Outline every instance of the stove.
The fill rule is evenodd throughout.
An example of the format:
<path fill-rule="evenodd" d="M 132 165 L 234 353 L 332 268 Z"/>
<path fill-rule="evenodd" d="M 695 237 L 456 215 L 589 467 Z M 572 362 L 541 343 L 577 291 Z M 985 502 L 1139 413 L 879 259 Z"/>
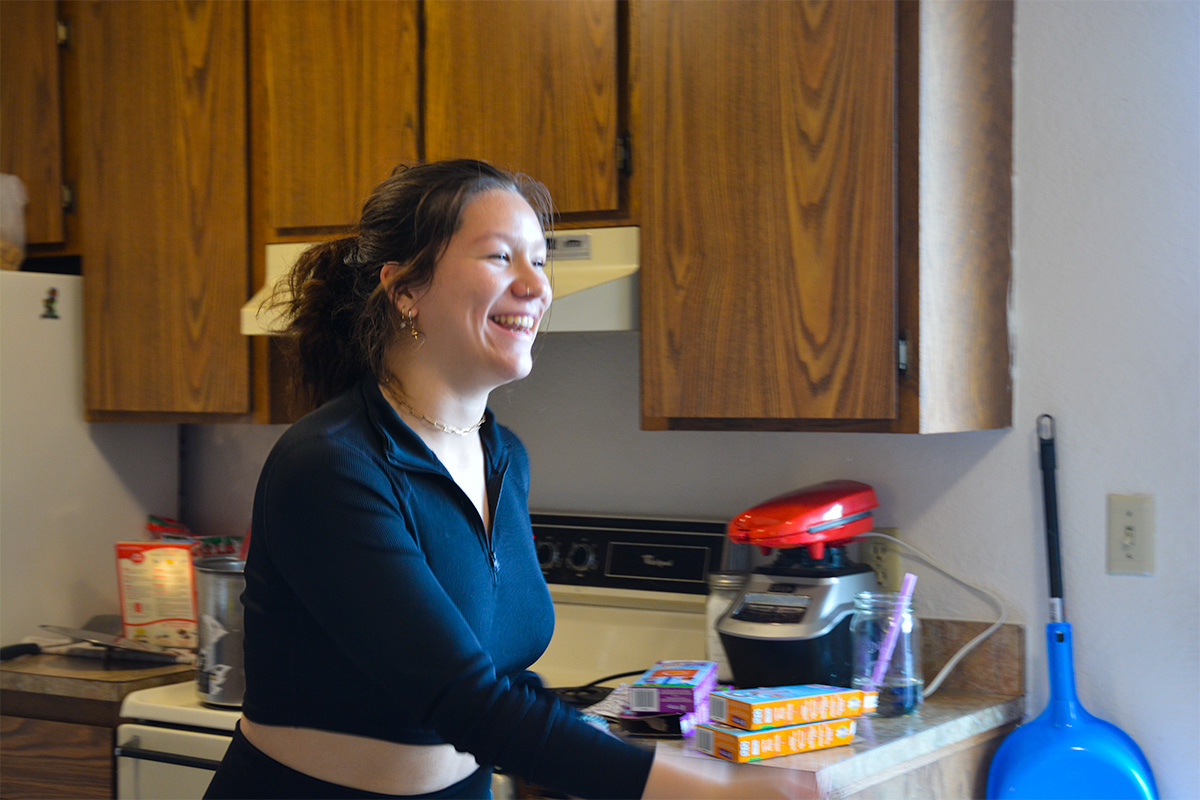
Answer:
<path fill-rule="evenodd" d="M 707 579 L 709 572 L 747 570 L 750 548 L 729 542 L 722 521 L 619 517 L 570 514 L 536 513 L 531 515 L 540 565 L 554 602 L 556 619 L 554 636 L 545 654 L 531 667 L 553 688 L 577 687 L 625 673 L 642 671 L 662 659 L 705 659 L 708 638 L 706 624 Z"/>
<path fill-rule="evenodd" d="M 136 691 L 127 695 L 121 706 L 121 718 L 177 725 L 185 727 L 232 733 L 241 714 L 239 708 L 210 706 L 201 702 L 194 680 Z"/>
<path fill-rule="evenodd" d="M 194 680 L 131 692 L 122 702 L 120 716 L 130 721 L 119 725 L 116 732 L 117 780 L 117 798 L 135 800 L 142 798 L 201 798 L 229 744 L 241 711 L 235 708 L 202 705 Z"/>

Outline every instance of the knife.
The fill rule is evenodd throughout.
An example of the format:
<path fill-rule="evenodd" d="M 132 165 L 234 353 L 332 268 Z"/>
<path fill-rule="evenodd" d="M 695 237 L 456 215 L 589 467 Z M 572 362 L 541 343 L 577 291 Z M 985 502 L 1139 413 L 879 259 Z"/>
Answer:
<path fill-rule="evenodd" d="M 178 654 L 165 648 L 141 642 L 122 636 L 112 635 L 94 631 L 50 625 L 40 625 L 44 630 L 64 636 L 74 640 L 88 642 L 108 648 L 135 652 L 146 655 L 160 656 L 164 661 L 175 662 L 179 660 Z"/>

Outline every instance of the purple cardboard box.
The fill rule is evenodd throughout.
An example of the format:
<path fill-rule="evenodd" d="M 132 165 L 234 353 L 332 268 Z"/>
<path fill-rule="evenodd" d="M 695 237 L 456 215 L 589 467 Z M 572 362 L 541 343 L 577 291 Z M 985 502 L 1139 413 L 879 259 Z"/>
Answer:
<path fill-rule="evenodd" d="M 696 709 L 689 712 L 645 712 L 623 711 L 619 716 L 618 723 L 622 731 L 635 736 L 690 737 L 698 725 L 709 722 L 710 718 L 708 696 L 701 698 Z"/>
<path fill-rule="evenodd" d="M 657 662 L 632 684 L 629 691 L 629 709 L 635 712 L 691 712 L 702 706 L 708 695 L 716 687 L 717 673 L 717 663 L 712 661 L 669 660 Z"/>

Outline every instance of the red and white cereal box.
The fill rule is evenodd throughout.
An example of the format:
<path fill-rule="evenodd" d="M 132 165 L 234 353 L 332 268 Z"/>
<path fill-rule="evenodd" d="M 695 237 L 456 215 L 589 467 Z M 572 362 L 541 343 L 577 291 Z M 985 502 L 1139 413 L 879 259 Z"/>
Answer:
<path fill-rule="evenodd" d="M 122 542 L 115 545 L 124 637 L 138 641 L 164 647 L 196 648 L 197 644 L 196 596 L 191 542 Z"/>

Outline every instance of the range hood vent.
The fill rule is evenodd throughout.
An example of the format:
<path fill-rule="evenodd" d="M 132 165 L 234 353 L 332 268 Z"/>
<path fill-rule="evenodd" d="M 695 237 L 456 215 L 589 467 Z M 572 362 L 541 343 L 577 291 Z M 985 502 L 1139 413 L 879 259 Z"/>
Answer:
<path fill-rule="evenodd" d="M 638 329 L 638 304 L 639 230 L 636 226 L 559 231 L 549 238 L 551 276 L 554 289 L 554 301 L 541 326 L 541 332 L 629 331 Z M 267 305 L 277 282 L 287 275 L 302 252 L 313 244 L 306 242 L 266 245 L 266 279 L 263 285 L 241 309 L 241 331 L 247 335 L 273 335 L 281 332 L 287 323 L 280 310 Z"/>

